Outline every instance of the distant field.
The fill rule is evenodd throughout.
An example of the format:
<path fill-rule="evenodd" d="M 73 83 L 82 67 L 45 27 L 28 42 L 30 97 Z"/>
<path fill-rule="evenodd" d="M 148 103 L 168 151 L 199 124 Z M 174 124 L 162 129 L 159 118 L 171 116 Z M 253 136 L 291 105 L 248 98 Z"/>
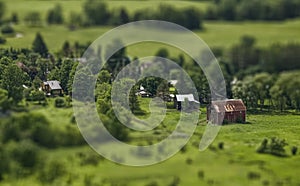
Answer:
<path fill-rule="evenodd" d="M 114 27 L 111 26 L 84 28 L 73 31 L 68 30 L 65 26 L 49 26 L 45 25 L 42 27 L 29 27 L 24 25 L 23 20 L 25 15 L 30 11 L 39 11 L 45 21 L 46 12 L 57 3 L 59 3 L 63 6 L 65 20 L 68 21 L 69 15 L 71 11 L 80 12 L 84 0 L 17 0 L 11 1 L 5 0 L 7 7 L 6 17 L 10 16 L 13 12 L 17 12 L 21 22 L 19 25 L 15 25 L 16 32 L 22 34 L 23 38 L 8 37 L 6 45 L 0 45 L 0 47 L 14 47 L 18 48 L 25 47 L 30 47 L 35 36 L 36 32 L 41 32 L 50 51 L 55 52 L 59 50 L 67 39 L 72 43 L 76 41 L 83 43 L 94 40 Z M 257 45 L 264 47 L 274 43 L 300 42 L 299 32 L 300 28 L 300 19 L 281 22 L 225 22 L 219 21 L 213 22 L 205 21 L 204 25 L 205 29 L 204 31 L 193 31 L 198 35 L 211 47 L 219 47 L 228 48 L 238 41 L 241 36 L 246 34 L 254 36 L 257 40 Z M 111 9 L 123 6 L 131 13 L 139 9 L 148 8 L 154 9 L 163 1 L 124 1 L 121 0 L 117 1 L 106 1 Z M 138 45 L 132 46 L 128 48 L 128 54 L 131 56 L 145 56 L 154 55 L 157 50 L 163 46 L 163 45 L 151 43 L 144 43 Z M 163 3 L 168 3 L 180 8 L 192 6 L 200 9 L 204 9 L 209 5 L 209 1 L 202 2 L 188 1 L 178 1 L 168 0 Z M 167 46 L 166 48 L 170 49 L 171 56 L 177 56 L 181 51 L 173 49 Z"/>
<path fill-rule="evenodd" d="M 118 165 L 105 160 L 100 161 L 99 165 L 91 165 L 81 166 L 79 160 L 78 153 L 82 153 L 87 155 L 93 153 L 89 147 L 63 148 L 55 150 L 45 150 L 45 158 L 50 159 L 59 159 L 66 163 L 68 174 L 56 181 L 55 185 L 64 185 L 71 177 L 73 186 L 79 186 L 84 185 L 84 181 L 87 177 L 94 183 L 101 183 L 101 186 L 109 186 L 108 182 L 115 182 L 119 185 L 138 186 L 143 186 L 155 181 L 161 186 L 170 184 L 176 175 L 180 180 L 180 185 L 189 185 L 194 186 L 199 185 L 208 186 L 212 185 L 225 186 L 282 185 L 295 186 L 300 184 L 299 171 L 297 171 L 300 165 L 300 154 L 283 158 L 262 154 L 257 154 L 256 149 L 264 138 L 278 137 L 282 139 L 286 139 L 289 144 L 286 148 L 287 154 L 291 155 L 290 148 L 293 146 L 300 146 L 299 134 L 300 130 L 299 121 L 300 115 L 274 115 L 270 114 L 262 115 L 247 115 L 247 121 L 251 124 L 236 124 L 223 126 L 214 142 L 208 149 L 203 152 L 199 152 L 198 147 L 201 136 L 205 128 L 205 112 L 200 116 L 200 122 L 195 133 L 186 147 L 187 151 L 183 153 L 181 152 L 168 160 L 156 165 L 144 167 L 131 167 Z M 50 106 L 43 108 L 37 108 L 36 112 L 40 112 L 45 114 L 53 125 L 58 127 L 69 125 L 72 111 L 72 108 L 55 110 L 50 101 Z M 31 186 L 40 185 L 36 180 L 36 175 L 25 179 L 10 179 L 0 185 L 13 185 Z M 171 129 L 177 124 L 178 112 L 174 110 L 169 110 L 167 130 Z M 141 102 L 142 108 L 146 108 L 148 101 L 147 99 Z M 217 149 L 220 142 L 224 142 L 224 150 Z M 145 135 L 139 134 L 141 138 L 134 134 L 135 139 L 142 139 Z M 254 174 L 259 177 L 250 177 Z M 186 163 L 189 158 L 191 163 Z M 152 136 L 159 135 L 153 133 Z"/>
<path fill-rule="evenodd" d="M 240 23 L 224 22 L 205 22 L 205 31 L 194 31 L 199 36 L 211 47 L 218 47 L 229 48 L 234 44 L 239 42 L 240 37 L 246 34 L 255 37 L 257 41 L 257 45 L 264 47 L 271 45 L 273 43 L 277 43 L 300 42 L 299 32 L 300 28 L 300 19 L 295 20 L 291 20 L 283 22 L 244 22 Z M 35 36 L 36 32 L 41 32 L 50 51 L 55 52 L 61 48 L 63 43 L 67 40 L 73 43 L 78 40 L 81 43 L 86 43 L 89 41 L 93 41 L 114 27 L 95 27 L 80 29 L 71 32 L 66 26 L 47 26 L 39 28 L 33 27 L 28 27 L 22 24 L 14 26 L 17 33 L 21 33 L 24 37 L 20 38 L 15 38 L 13 37 L 7 38 L 7 44 L 0 46 L 21 48 L 19 47 L 31 47 L 31 45 Z M 159 48 L 164 47 L 163 45 L 152 43 L 142 43 L 144 44 L 135 45 L 128 48 L 128 54 L 131 56 L 145 56 L 154 55 Z M 171 56 L 177 56 L 181 51 L 173 49 L 171 51 Z"/>
<path fill-rule="evenodd" d="M 59 4 L 63 7 L 65 17 L 69 16 L 71 11 L 78 12 L 82 11 L 82 6 L 85 1 L 83 0 L 12 0 L 14 1 L 8 0 L 4 0 L 7 6 L 7 15 L 11 15 L 12 12 L 17 12 L 21 19 L 28 11 L 39 11 L 44 18 L 48 10 L 55 6 L 55 4 Z M 162 3 L 174 5 L 174 6 L 179 8 L 190 7 L 192 6 L 203 10 L 211 3 L 207 2 L 203 2 L 183 1 L 175 1 L 171 0 L 167 1 L 158 1 L 154 0 L 146 1 L 121 1 L 115 0 L 117 1 L 106 1 L 110 9 L 118 8 L 123 7 L 127 9 L 130 14 L 138 10 L 146 8 L 155 9 L 158 5 Z"/>

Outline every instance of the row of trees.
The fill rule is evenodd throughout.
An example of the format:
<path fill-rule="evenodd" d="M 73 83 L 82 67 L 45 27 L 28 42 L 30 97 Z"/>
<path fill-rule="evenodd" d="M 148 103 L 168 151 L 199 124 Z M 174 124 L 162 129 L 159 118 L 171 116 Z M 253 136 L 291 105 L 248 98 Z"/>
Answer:
<path fill-rule="evenodd" d="M 252 1 L 246 0 L 214 0 L 214 5 L 209 7 L 206 12 L 205 18 L 212 20 L 220 19 L 233 21 L 238 20 L 238 21 L 245 20 L 281 20 L 298 17 L 300 16 L 299 7 L 300 9 L 300 0 L 274 0 L 270 1 L 250 0 Z"/>
<path fill-rule="evenodd" d="M 65 94 L 70 94 L 72 91 L 73 78 L 78 64 L 76 57 L 79 51 L 84 51 L 85 46 L 77 44 L 71 46 L 69 42 L 65 42 L 60 52 L 56 53 L 56 57 L 48 53 L 47 47 L 41 35 L 37 34 L 35 41 L 34 39 L 32 50 L 26 49 L 14 50 L 16 49 L 4 49 L 0 50 L 0 54 L 8 57 L 3 57 L 0 61 L 0 82 L 1 88 L 5 90 L 1 95 L 8 95 L 8 99 L 13 99 L 16 104 L 23 99 L 23 85 L 33 88 L 33 92 L 29 92 L 25 95 L 37 95 L 33 97 L 39 97 L 36 91 L 39 87 L 41 82 L 48 79 L 60 81 Z M 271 100 L 271 95 L 268 97 L 262 96 L 251 88 L 253 78 L 247 78 L 252 76 L 261 75 L 260 73 L 265 72 L 273 75 L 287 71 L 299 69 L 298 56 L 300 52 L 300 45 L 296 43 L 284 44 L 275 44 L 267 48 L 260 48 L 255 46 L 255 39 L 250 36 L 244 36 L 238 44 L 225 51 L 220 48 L 214 48 L 213 51 L 219 60 L 227 85 L 227 95 L 230 97 L 234 96 L 244 98 L 250 107 L 259 107 L 259 102 L 263 108 L 264 100 Z M 210 96 L 209 87 L 206 78 L 204 74 L 191 59 L 186 60 L 182 54 L 176 58 L 172 59 L 185 69 L 189 74 L 195 84 L 202 103 L 208 103 Z M 110 77 L 103 78 L 110 80 L 106 83 L 110 84 L 122 68 L 131 62 L 127 56 L 125 47 L 109 59 L 105 67 L 105 72 Z M 164 93 L 164 87 L 168 87 L 161 78 L 149 77 L 140 82 L 154 96 L 158 90 Z M 255 98 L 236 93 L 236 86 L 242 84 L 244 94 L 256 94 Z M 286 92 L 287 106 L 298 109 L 298 105 L 292 104 L 292 98 L 287 98 L 292 92 Z M 165 49 L 160 49 L 156 55 L 161 57 L 170 58 L 168 51 Z M 179 73 L 174 71 L 170 76 L 171 79 L 180 79 Z M 235 85 L 231 84 L 235 77 L 241 81 Z M 268 75 L 264 74 L 262 79 L 267 80 Z M 269 89 L 273 88 L 273 84 L 268 84 Z M 257 91 L 264 87 L 259 85 Z M 97 52 L 99 56 L 101 51 L 90 51 Z M 4 105 L 8 101 L 2 100 Z M 274 104 L 274 108 L 279 108 Z M 290 87 L 286 90 L 292 90 Z M 32 99 L 27 96 L 28 100 Z M 164 70 L 162 68 L 156 70 Z M 99 84 L 104 83 L 100 81 Z M 259 80 L 254 81 L 259 82 Z"/>
<path fill-rule="evenodd" d="M 60 24 L 67 23 L 70 29 L 74 29 L 81 26 L 104 25 L 118 25 L 127 23 L 131 21 L 135 21 L 147 19 L 155 19 L 169 21 L 179 24 L 187 28 L 192 29 L 202 29 L 202 21 L 203 15 L 200 10 L 191 7 L 183 9 L 178 9 L 170 5 L 164 4 L 159 5 L 158 9 L 155 11 L 147 9 L 136 11 L 132 17 L 124 7 L 118 8 L 110 11 L 106 3 L 102 1 L 92 0 L 86 0 L 83 5 L 83 12 L 71 12 L 68 21 L 64 18 L 63 13 L 63 9 L 61 5 L 57 4 L 52 8 L 48 10 L 46 17 L 46 22 L 49 24 Z M 41 17 L 41 13 L 37 11 L 31 11 L 26 14 L 24 18 L 25 23 L 30 26 L 41 26 L 44 22 Z M 9 20 L 5 20 L 7 22 L 19 23 L 19 18 L 17 13 L 14 13 Z M 0 21 L 3 16 L 5 12 L 5 5 L 2 1 L 0 4 L 0 10 L 2 10 L 0 16 Z"/>
<path fill-rule="evenodd" d="M 243 99 L 246 105 L 250 108 L 259 108 L 262 110 L 265 106 L 266 100 L 268 103 L 268 108 L 282 111 L 286 109 L 294 109 L 298 111 L 300 110 L 300 71 L 290 71 L 288 72 L 283 72 L 278 75 L 273 75 L 266 73 L 260 73 L 250 76 L 245 77 L 243 80 L 235 81 L 232 88 L 233 97 Z"/>
<path fill-rule="evenodd" d="M 299 43 L 292 43 L 282 44 L 276 43 L 267 48 L 260 48 L 255 45 L 255 38 L 251 36 L 243 36 L 238 44 L 231 47 L 228 52 L 221 51 L 222 55 L 221 57 L 223 61 L 228 61 L 229 65 L 230 63 L 232 73 L 239 73 L 238 77 L 244 76 L 248 73 L 252 74 L 257 72 L 261 72 L 278 73 L 283 71 L 287 71 L 291 70 L 300 69 L 299 59 L 300 45 Z"/>

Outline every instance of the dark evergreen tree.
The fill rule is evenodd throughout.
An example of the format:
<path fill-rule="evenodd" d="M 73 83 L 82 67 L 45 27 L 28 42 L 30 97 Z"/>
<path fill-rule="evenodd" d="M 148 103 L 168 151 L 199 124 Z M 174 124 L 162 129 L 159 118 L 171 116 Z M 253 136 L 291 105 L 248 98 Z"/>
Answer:
<path fill-rule="evenodd" d="M 37 53 L 39 53 L 42 57 L 46 57 L 48 53 L 48 49 L 41 34 L 39 33 L 37 33 L 32 46 L 32 50 Z"/>

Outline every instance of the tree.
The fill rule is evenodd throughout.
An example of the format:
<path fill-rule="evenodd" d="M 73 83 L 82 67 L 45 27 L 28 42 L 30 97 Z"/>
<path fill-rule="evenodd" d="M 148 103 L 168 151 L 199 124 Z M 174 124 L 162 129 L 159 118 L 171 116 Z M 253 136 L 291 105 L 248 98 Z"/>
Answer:
<path fill-rule="evenodd" d="M 129 22 L 130 20 L 129 21 L 129 16 L 126 9 L 125 8 L 121 8 L 120 13 L 120 24 L 125 24 Z"/>
<path fill-rule="evenodd" d="M 185 8 L 187 9 L 183 10 L 183 13 L 185 17 L 185 21 L 183 22 L 182 26 L 184 26 L 189 29 L 202 29 L 203 27 L 202 20 L 202 16 L 199 10 L 198 10 L 194 8 Z"/>
<path fill-rule="evenodd" d="M 64 20 L 63 17 L 62 11 L 62 7 L 58 4 L 56 4 L 54 8 L 49 10 L 48 13 L 47 18 L 47 22 L 50 24 L 62 24 Z"/>
<path fill-rule="evenodd" d="M 7 90 L 1 89 L 0 87 L 0 111 L 1 109 L 3 113 L 4 112 L 9 109 L 10 105 L 10 101 L 8 97 L 8 93 Z"/>
<path fill-rule="evenodd" d="M 86 0 L 83 7 L 88 23 L 92 24 L 93 25 L 103 25 L 107 24 L 110 17 L 110 14 L 106 3 L 102 1 L 92 0 Z"/>
<path fill-rule="evenodd" d="M 64 59 L 66 60 L 63 60 L 60 70 L 60 76 L 59 80 L 64 91 L 64 92 L 68 93 L 68 87 L 69 77 L 74 64 L 74 61 L 69 59 Z"/>
<path fill-rule="evenodd" d="M 63 54 L 65 57 L 70 57 L 72 54 L 72 49 L 70 45 L 69 41 L 65 41 L 62 48 Z"/>
<path fill-rule="evenodd" d="M 68 26 L 70 30 L 74 30 L 78 27 L 82 26 L 83 24 L 83 18 L 81 14 L 76 12 L 70 12 L 69 20 L 68 25 Z"/>
<path fill-rule="evenodd" d="M 18 66 L 14 64 L 10 64 L 4 71 L 3 83 L 3 88 L 7 90 L 8 92 L 8 98 L 12 98 L 15 104 L 21 101 L 23 97 L 23 88 L 22 86 L 25 80 L 25 76 L 23 72 Z"/>
<path fill-rule="evenodd" d="M 48 49 L 41 34 L 39 32 L 37 33 L 32 45 L 32 50 L 37 53 L 39 53 L 42 57 L 46 57 L 48 53 Z"/>
<path fill-rule="evenodd" d="M 42 21 L 41 20 L 41 16 L 39 12 L 33 11 L 31 12 L 30 12 L 25 16 L 24 21 L 30 26 L 40 26 Z"/>
<path fill-rule="evenodd" d="M 218 8 L 218 12 L 219 16 L 226 20 L 235 20 L 236 18 L 236 4 L 237 4 L 236 0 L 222 0 L 219 5 Z"/>

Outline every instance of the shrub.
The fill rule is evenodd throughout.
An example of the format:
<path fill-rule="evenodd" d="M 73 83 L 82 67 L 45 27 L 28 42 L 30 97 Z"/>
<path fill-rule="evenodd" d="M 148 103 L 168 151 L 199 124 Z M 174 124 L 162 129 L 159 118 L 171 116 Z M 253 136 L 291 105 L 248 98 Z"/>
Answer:
<path fill-rule="evenodd" d="M 59 97 L 55 99 L 55 107 L 60 108 L 66 107 L 64 106 L 66 105 L 65 102 L 64 98 Z"/>
<path fill-rule="evenodd" d="M 292 154 L 292 155 L 296 155 L 297 153 L 298 148 L 295 146 L 293 146 L 291 150 Z"/>
<path fill-rule="evenodd" d="M 144 186 L 156 186 L 160 185 L 156 182 L 158 181 L 152 181 L 147 184 Z"/>
<path fill-rule="evenodd" d="M 194 162 L 193 161 L 191 158 L 187 158 L 186 161 L 187 164 L 190 165 Z"/>
<path fill-rule="evenodd" d="M 170 186 L 178 186 L 180 182 L 180 178 L 177 176 L 175 176 L 172 181 L 169 185 Z"/>
<path fill-rule="evenodd" d="M 219 142 L 218 144 L 218 148 L 221 150 L 225 149 L 224 148 L 224 142 Z"/>
<path fill-rule="evenodd" d="M 258 173 L 254 172 L 249 172 L 247 176 L 248 178 L 248 179 L 252 180 L 256 179 L 260 179 L 261 177 L 262 176 Z"/>
<path fill-rule="evenodd" d="M 280 156 L 282 157 L 287 156 L 285 151 L 284 147 L 288 145 L 284 139 L 282 140 L 274 137 L 269 141 L 268 139 L 264 139 L 261 144 L 257 150 L 258 153 L 262 153 L 271 154 L 276 156 Z"/>
<path fill-rule="evenodd" d="M 12 26 L 8 24 L 7 24 L 5 25 L 1 28 L 2 35 L 3 34 L 10 34 L 14 33 L 14 30 Z"/>
<path fill-rule="evenodd" d="M 5 44 L 6 43 L 6 39 L 4 37 L 0 36 L 0 44 Z"/>
<path fill-rule="evenodd" d="M 197 174 L 199 179 L 204 179 L 204 171 L 200 170 L 199 170 Z"/>
<path fill-rule="evenodd" d="M 64 162 L 57 160 L 53 160 L 48 162 L 47 162 L 39 172 L 38 177 L 39 180 L 43 183 L 52 183 L 56 180 L 64 176 L 67 172 L 66 166 Z"/>
<path fill-rule="evenodd" d="M 0 163 L 1 161 L 0 166 L 0 182 L 3 178 L 3 175 L 9 172 L 10 168 L 10 161 L 8 153 L 7 154 L 6 148 L 5 150 L 2 144 L 0 144 Z"/>
<path fill-rule="evenodd" d="M 23 140 L 15 146 L 13 148 L 11 153 L 12 153 L 11 155 L 22 167 L 31 169 L 35 167 L 38 163 L 39 159 L 40 151 L 39 147 L 31 141 L 29 140 Z"/>

